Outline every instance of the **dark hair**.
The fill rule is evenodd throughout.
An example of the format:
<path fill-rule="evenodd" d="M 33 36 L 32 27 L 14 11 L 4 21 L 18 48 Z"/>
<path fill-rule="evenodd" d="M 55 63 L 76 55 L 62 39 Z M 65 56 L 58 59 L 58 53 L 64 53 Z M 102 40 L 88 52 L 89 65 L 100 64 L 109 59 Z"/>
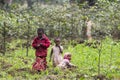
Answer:
<path fill-rule="evenodd" d="M 44 29 L 43 28 L 39 28 L 38 27 L 37 32 L 42 31 L 44 34 Z"/>
<path fill-rule="evenodd" d="M 60 41 L 60 38 L 58 37 L 57 36 L 54 40 L 54 42 L 59 41 Z"/>

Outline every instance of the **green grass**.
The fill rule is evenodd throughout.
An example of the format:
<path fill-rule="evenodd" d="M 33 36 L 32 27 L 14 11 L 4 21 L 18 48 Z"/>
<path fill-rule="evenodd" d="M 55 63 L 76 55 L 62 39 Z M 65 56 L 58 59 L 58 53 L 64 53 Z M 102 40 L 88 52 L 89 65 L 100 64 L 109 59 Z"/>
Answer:
<path fill-rule="evenodd" d="M 71 52 L 72 54 L 72 58 L 71 62 L 77 66 L 79 68 L 68 70 L 64 70 L 64 71 L 57 69 L 59 68 L 54 68 L 52 67 L 52 63 L 48 61 L 49 59 L 49 58 L 51 47 L 48 50 L 48 54 L 47 58 L 49 69 L 48 67 L 46 71 L 40 73 L 32 71 L 31 68 L 32 68 L 32 64 L 35 60 L 35 50 L 32 48 L 29 49 L 29 53 L 27 57 L 26 55 L 26 51 L 25 47 L 24 49 L 21 48 L 13 52 L 7 52 L 5 56 L 0 55 L 0 80 L 94 80 L 93 77 L 98 74 L 98 52 L 99 46 L 98 48 L 94 48 L 90 47 L 84 45 L 86 44 L 79 44 L 75 46 L 68 45 L 68 47 L 64 49 L 64 52 Z M 111 80 L 120 79 L 120 60 L 119 55 L 120 57 L 120 50 L 119 52 L 120 47 L 120 43 L 116 43 L 109 39 L 105 39 L 107 40 L 102 41 L 101 54 L 101 56 L 100 73 L 104 75 Z"/>

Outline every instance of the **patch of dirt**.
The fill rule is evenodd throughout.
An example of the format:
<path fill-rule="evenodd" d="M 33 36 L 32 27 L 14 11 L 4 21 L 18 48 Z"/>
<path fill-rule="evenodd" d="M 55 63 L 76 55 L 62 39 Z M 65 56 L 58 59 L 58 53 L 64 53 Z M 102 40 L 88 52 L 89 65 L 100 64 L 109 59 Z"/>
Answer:
<path fill-rule="evenodd" d="M 31 61 L 31 59 L 26 59 L 23 57 L 19 56 L 18 58 L 19 58 L 25 63 L 23 64 L 28 64 L 29 61 Z"/>
<path fill-rule="evenodd" d="M 10 76 L 15 76 L 16 74 L 16 73 L 20 72 L 18 73 L 25 72 L 29 72 L 31 70 L 28 68 L 19 68 L 21 69 L 16 69 L 9 71 L 8 70 L 8 74 L 12 75 Z"/>
<path fill-rule="evenodd" d="M 3 70 L 7 69 L 13 66 L 13 65 L 7 62 L 2 60 L 1 62 L 0 60 L 1 65 L 0 63 L 2 70 Z"/>
<path fill-rule="evenodd" d="M 21 60 L 25 63 L 23 64 L 28 64 L 28 60 Z"/>
<path fill-rule="evenodd" d="M 94 78 L 94 80 L 109 80 L 105 75 L 99 74 L 100 75 L 95 75 Z"/>
<path fill-rule="evenodd" d="M 15 76 L 16 72 L 14 70 L 6 72 L 12 76 Z"/>
<path fill-rule="evenodd" d="M 2 66 L 2 69 L 6 69 L 12 67 L 14 65 L 10 64 L 6 64 Z"/>
<path fill-rule="evenodd" d="M 58 77 L 55 75 L 49 75 L 45 77 L 45 80 L 58 80 Z"/>
<path fill-rule="evenodd" d="M 20 72 L 25 71 L 29 71 L 29 68 L 19 68 L 21 69 L 16 69 L 16 71 Z"/>
<path fill-rule="evenodd" d="M 85 77 L 84 76 L 84 74 L 77 74 L 76 77 L 78 79 Z"/>

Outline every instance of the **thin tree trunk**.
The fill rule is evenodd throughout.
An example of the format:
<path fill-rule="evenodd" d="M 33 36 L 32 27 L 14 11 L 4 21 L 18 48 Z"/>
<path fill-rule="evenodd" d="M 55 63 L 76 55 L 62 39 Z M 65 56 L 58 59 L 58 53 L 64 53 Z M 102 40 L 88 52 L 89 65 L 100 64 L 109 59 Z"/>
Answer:
<path fill-rule="evenodd" d="M 111 49 L 110 58 L 110 62 L 109 67 L 113 66 L 112 65 L 113 53 L 113 45 L 111 43 Z"/>
<path fill-rule="evenodd" d="M 4 0 L 4 4 L 5 2 L 4 6 L 5 10 L 6 8 L 7 10 L 12 3 L 12 0 Z"/>
<path fill-rule="evenodd" d="M 27 0 L 28 7 L 31 8 L 32 8 L 33 2 L 31 0 Z"/>
<path fill-rule="evenodd" d="M 91 21 L 89 20 L 85 23 L 87 24 L 86 33 L 88 41 L 91 42 L 92 40 L 92 35 L 91 30 L 92 32 L 91 28 L 92 30 L 92 25 L 93 25 Z"/>
<path fill-rule="evenodd" d="M 27 42 L 26 46 L 27 44 L 26 49 L 27 49 L 26 52 L 26 56 L 28 56 L 29 48 L 29 32 L 30 26 L 30 22 L 28 20 L 28 24 L 27 35 Z"/>
<path fill-rule="evenodd" d="M 100 68 L 101 64 L 101 56 L 102 46 L 102 42 L 101 40 L 100 46 L 98 50 L 98 75 L 100 75 L 100 70 L 101 72 Z"/>
<path fill-rule="evenodd" d="M 61 30 L 61 21 L 59 19 L 59 28 L 60 30 L 58 30 L 58 37 L 61 37 L 61 31 L 60 33 Z"/>
<path fill-rule="evenodd" d="M 6 51 L 6 38 L 5 40 L 6 35 L 6 31 L 5 26 L 6 28 L 6 23 L 4 21 L 3 33 L 3 40 L 4 48 L 3 55 L 5 55 Z"/>

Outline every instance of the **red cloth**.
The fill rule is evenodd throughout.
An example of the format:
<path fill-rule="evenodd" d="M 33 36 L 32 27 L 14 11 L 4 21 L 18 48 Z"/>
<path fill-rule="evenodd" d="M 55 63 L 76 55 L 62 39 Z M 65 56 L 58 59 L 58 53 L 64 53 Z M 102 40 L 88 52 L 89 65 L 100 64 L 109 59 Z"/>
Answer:
<path fill-rule="evenodd" d="M 32 69 L 34 70 L 38 70 L 43 71 L 41 70 L 46 70 L 46 66 L 47 62 L 46 61 L 46 57 L 41 57 L 43 58 L 39 57 L 36 57 L 36 62 L 33 63 Z"/>
<path fill-rule="evenodd" d="M 70 62 L 71 58 L 71 54 L 69 53 L 65 53 L 64 58 L 65 59 L 69 60 Z"/>
<path fill-rule="evenodd" d="M 44 34 L 43 34 L 41 39 L 38 37 L 37 37 L 34 39 L 32 44 L 33 48 L 37 49 L 36 50 L 35 54 L 36 56 L 37 58 L 37 56 L 42 57 L 46 57 L 47 55 L 47 49 L 50 45 L 50 41 L 46 35 Z M 37 47 L 37 45 L 38 45 L 41 44 L 41 46 Z"/>

